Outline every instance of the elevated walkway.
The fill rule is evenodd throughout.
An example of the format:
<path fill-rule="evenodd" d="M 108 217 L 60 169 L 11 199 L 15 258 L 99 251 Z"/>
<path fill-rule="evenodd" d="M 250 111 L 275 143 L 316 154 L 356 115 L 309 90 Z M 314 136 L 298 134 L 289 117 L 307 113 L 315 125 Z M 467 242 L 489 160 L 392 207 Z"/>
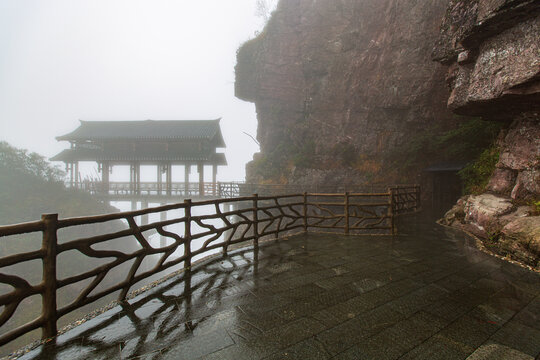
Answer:
<path fill-rule="evenodd" d="M 262 184 L 239 182 L 210 182 L 196 183 L 174 182 L 167 185 L 161 182 L 140 182 L 136 184 L 129 182 L 107 182 L 107 191 L 103 191 L 105 185 L 100 181 L 82 181 L 75 184 L 66 184 L 67 186 L 74 187 L 111 201 L 126 200 L 156 199 L 174 201 L 188 198 L 193 199 L 231 198 L 245 196 L 250 196 L 256 193 L 260 195 L 278 195 L 308 192 L 317 193 L 369 192 L 384 192 L 388 190 L 389 185 L 361 185 L 333 186 L 274 184 Z M 412 187 L 415 185 L 395 185 L 394 188 Z"/>
<path fill-rule="evenodd" d="M 336 234 L 303 234 L 284 240 L 261 243 L 259 247 L 234 250 L 194 265 L 192 269 L 178 274 L 129 300 L 103 312 L 59 336 L 56 342 L 41 346 L 24 355 L 21 359 L 79 359 L 102 358 L 187 359 L 462 359 L 533 359 L 540 354 L 540 279 L 538 275 L 480 252 L 469 244 L 470 240 L 459 232 L 411 220 L 399 236 L 347 236 Z"/>

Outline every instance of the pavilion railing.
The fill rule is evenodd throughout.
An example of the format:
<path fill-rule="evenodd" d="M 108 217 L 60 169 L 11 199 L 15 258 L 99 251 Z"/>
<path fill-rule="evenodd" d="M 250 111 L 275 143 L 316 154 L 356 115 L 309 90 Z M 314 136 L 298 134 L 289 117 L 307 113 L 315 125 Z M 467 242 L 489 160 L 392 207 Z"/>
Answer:
<path fill-rule="evenodd" d="M 200 184 L 196 182 L 191 182 L 187 184 L 184 182 L 174 182 L 167 184 L 164 182 L 140 182 L 136 184 L 129 182 L 108 182 L 106 192 L 101 181 L 82 181 L 72 185 L 73 186 L 89 192 L 93 194 L 107 194 L 117 196 L 127 196 L 134 195 L 147 196 L 152 195 L 171 196 L 194 197 L 201 197 L 205 196 L 210 197 L 229 198 L 243 196 L 248 196 L 255 193 L 262 195 L 277 195 L 287 193 L 301 193 L 305 191 L 316 193 L 344 193 L 345 191 L 356 192 L 383 192 L 387 190 L 387 185 L 347 185 L 349 186 L 319 185 L 265 184 L 260 184 L 240 182 L 206 182 L 202 183 L 202 193 Z"/>
<path fill-rule="evenodd" d="M 35 233 L 41 233 L 41 247 L 37 250 L 0 257 L 0 288 L 10 287 L 9 291 L 0 292 L 0 345 L 6 344 L 31 331 L 42 328 L 42 339 L 56 336 L 59 319 L 80 308 L 114 293 L 119 301 L 125 300 L 131 288 L 147 279 L 178 269 L 190 270 L 193 262 L 220 251 L 226 253 L 234 245 L 249 242 L 256 248 L 261 241 L 308 231 L 327 231 L 348 234 L 392 235 L 396 233 L 395 215 L 419 210 L 419 186 L 388 188 L 386 192 L 364 193 L 307 193 L 272 196 L 252 196 L 192 202 L 188 199 L 181 203 L 133 211 L 94 216 L 60 219 L 57 214 L 46 214 L 38 221 L 13 225 L 0 226 L 1 241 L 25 241 L 11 236 Z M 34 319 L 9 329 L 1 329 L 18 313 L 17 309 L 31 296 L 41 296 L 40 315 Z M 33 261 L 41 261 L 42 277 L 38 285 L 21 275 L 10 272 L 10 267 Z M 100 260 L 99 264 L 89 269 L 61 276 L 59 263 L 76 253 L 78 264 Z M 121 229 L 110 231 L 90 230 L 91 235 L 72 239 L 65 236 L 66 230 L 112 223 L 123 225 Z M 128 250 L 118 244 L 127 238 L 136 243 L 136 248 Z M 58 304 L 58 294 L 67 290 L 71 297 L 63 304 Z M 122 278 L 114 282 L 104 281 L 113 274 Z M 156 234 L 163 240 L 158 244 L 150 238 Z M 142 266 L 150 260 L 151 265 Z"/>

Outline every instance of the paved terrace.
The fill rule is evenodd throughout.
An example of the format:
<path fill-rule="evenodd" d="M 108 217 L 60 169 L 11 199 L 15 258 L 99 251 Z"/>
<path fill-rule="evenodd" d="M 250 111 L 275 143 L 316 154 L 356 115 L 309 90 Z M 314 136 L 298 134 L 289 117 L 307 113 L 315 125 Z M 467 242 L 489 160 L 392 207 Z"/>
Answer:
<path fill-rule="evenodd" d="M 451 230 L 430 226 L 401 231 L 410 234 L 394 237 L 348 237 L 340 235 L 316 234 L 303 235 L 263 245 L 255 252 L 251 249 L 237 250 L 225 258 L 216 258 L 198 266 L 191 276 L 187 273 L 167 281 L 121 306 L 116 307 L 59 336 L 56 346 L 39 347 L 22 358 L 97 359 L 141 358 L 146 359 L 470 359 L 533 359 L 540 354 L 540 276 L 480 252 L 469 246 L 464 236 Z"/>

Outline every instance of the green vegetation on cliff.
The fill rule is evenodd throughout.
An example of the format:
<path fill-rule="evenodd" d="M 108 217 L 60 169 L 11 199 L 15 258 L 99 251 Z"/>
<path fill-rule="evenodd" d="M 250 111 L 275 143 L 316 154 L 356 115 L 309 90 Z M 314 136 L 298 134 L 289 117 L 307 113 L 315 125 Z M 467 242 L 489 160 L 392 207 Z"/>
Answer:
<path fill-rule="evenodd" d="M 469 162 L 468 166 L 460 173 L 469 190 L 486 184 L 494 168 L 494 162 L 498 157 L 498 152 L 494 147 L 498 135 L 503 127 L 503 123 L 483 120 L 479 118 L 460 118 L 460 123 L 456 128 L 448 130 L 441 129 L 439 125 L 435 125 L 420 132 L 415 136 L 405 141 L 403 145 L 398 147 L 388 155 L 386 159 L 399 172 L 407 173 L 417 171 L 431 164 L 439 162 Z"/>
<path fill-rule="evenodd" d="M 484 191 L 494 170 L 499 159 L 499 151 L 496 146 L 492 146 L 489 148 L 484 150 L 475 160 L 471 162 L 463 169 L 458 173 L 463 181 L 466 194 L 480 194 Z"/>
<path fill-rule="evenodd" d="M 280 143 L 271 150 L 259 155 L 251 164 L 252 173 L 258 178 L 273 182 L 285 182 L 292 167 L 329 169 L 334 168 L 349 168 L 354 169 L 365 175 L 366 179 L 389 181 L 386 177 L 397 177 L 399 182 L 409 182 L 424 168 L 436 162 L 468 162 L 469 164 L 460 174 L 466 186 L 467 192 L 477 192 L 482 190 L 488 182 L 498 158 L 498 151 L 494 145 L 503 125 L 502 123 L 482 120 L 478 118 L 464 118 L 456 128 L 448 130 L 443 129 L 438 125 L 422 130 L 389 153 L 383 159 L 359 153 L 354 144 L 350 142 L 337 144 L 325 151 L 316 148 L 315 141 L 308 139 L 301 142 L 288 139 Z"/>
<path fill-rule="evenodd" d="M 474 159 L 494 143 L 502 127 L 501 123 L 488 121 L 484 121 L 478 118 L 467 118 L 454 129 L 443 131 L 437 124 L 420 132 L 415 136 L 406 140 L 404 144 L 391 153 L 389 156 L 401 169 L 408 170 L 428 161 L 469 161 Z"/>
<path fill-rule="evenodd" d="M 291 141 L 284 141 L 274 148 L 271 152 L 261 155 L 252 162 L 251 166 L 254 176 L 264 179 L 269 182 L 281 183 L 285 181 L 284 179 L 289 173 L 293 166 L 304 168 L 310 168 L 316 166 L 316 153 L 315 142 L 311 140 L 307 140 L 299 145 Z"/>

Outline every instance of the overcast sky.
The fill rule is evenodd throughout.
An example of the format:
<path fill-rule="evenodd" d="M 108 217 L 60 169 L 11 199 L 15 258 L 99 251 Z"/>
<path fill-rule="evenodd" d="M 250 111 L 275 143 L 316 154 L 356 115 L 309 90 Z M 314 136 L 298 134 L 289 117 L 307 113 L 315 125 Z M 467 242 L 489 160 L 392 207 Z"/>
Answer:
<path fill-rule="evenodd" d="M 0 0 L 0 140 L 50 157 L 69 145 L 57 142 L 54 137 L 74 130 L 81 120 L 210 119 L 223 118 L 221 124 L 227 146 L 228 167 L 220 169 L 218 180 L 243 180 L 244 167 L 258 147 L 244 132 L 256 134 L 256 117 L 254 105 L 234 98 L 234 67 L 237 48 L 262 28 L 261 20 L 255 16 L 255 0 Z"/>

